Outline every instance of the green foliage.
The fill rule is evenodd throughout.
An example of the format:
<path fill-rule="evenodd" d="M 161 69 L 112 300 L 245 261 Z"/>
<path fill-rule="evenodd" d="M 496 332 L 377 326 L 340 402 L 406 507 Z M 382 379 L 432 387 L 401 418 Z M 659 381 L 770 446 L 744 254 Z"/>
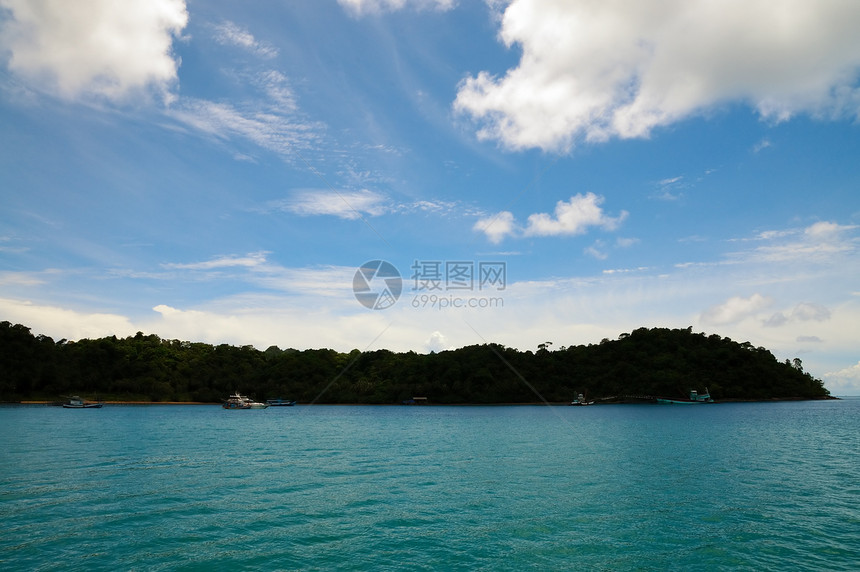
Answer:
<path fill-rule="evenodd" d="M 435 403 L 495 403 L 566 402 L 579 392 L 593 399 L 622 399 L 629 396 L 686 396 L 690 389 L 709 389 L 714 399 L 815 399 L 829 396 L 821 381 L 804 372 L 800 360 L 779 362 L 768 350 L 714 335 L 692 333 L 691 329 L 641 328 L 595 345 L 551 348 L 551 342 L 541 343 L 538 352 L 522 352 L 496 344 L 475 345 L 433 354 L 395 353 L 387 350 L 341 353 L 328 349 L 298 351 L 272 346 L 262 352 L 250 346 L 213 345 L 164 339 L 141 333 L 122 339 L 114 337 L 70 342 L 33 334 L 24 326 L 0 321 L 0 400 L 54 399 L 71 393 L 123 400 L 219 402 L 235 391 L 261 399 L 281 397 L 308 403 L 399 403 L 419 395 Z"/>

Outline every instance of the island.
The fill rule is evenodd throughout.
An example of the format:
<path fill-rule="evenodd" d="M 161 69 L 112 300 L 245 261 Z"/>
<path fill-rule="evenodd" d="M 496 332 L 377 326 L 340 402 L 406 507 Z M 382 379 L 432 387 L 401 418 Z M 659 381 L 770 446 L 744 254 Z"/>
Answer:
<path fill-rule="evenodd" d="M 695 333 L 691 329 L 643 328 L 592 344 L 563 346 L 545 342 L 526 352 L 490 342 L 437 353 L 395 352 L 387 350 L 339 352 L 331 349 L 281 349 L 273 345 L 267 349 L 163 339 L 153 334 L 68 341 L 32 334 L 29 327 L 0 321 L 0 401 L 53 400 L 66 394 L 96 396 L 103 401 L 192 402 L 219 403 L 236 391 L 260 401 L 284 397 L 302 404 L 403 404 L 420 395 L 430 404 L 568 403 L 582 393 L 596 404 L 689 396 L 691 390 L 709 391 L 714 401 L 751 400 L 823 399 L 830 397 L 821 380 L 804 371 L 800 358 L 778 360 L 769 350 L 715 334 Z"/>

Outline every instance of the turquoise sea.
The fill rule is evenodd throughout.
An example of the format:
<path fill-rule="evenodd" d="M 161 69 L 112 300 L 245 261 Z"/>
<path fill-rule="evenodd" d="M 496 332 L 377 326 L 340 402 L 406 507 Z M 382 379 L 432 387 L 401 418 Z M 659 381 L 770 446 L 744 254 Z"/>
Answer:
<path fill-rule="evenodd" d="M 42 406 L 0 407 L 0 570 L 841 570 L 860 570 L 860 398 L 835 401 L 718 404 L 694 406 L 623 405 L 575 407 L 302 406 L 231 412 L 216 406 L 106 406 L 100 410 L 71 410 Z"/>

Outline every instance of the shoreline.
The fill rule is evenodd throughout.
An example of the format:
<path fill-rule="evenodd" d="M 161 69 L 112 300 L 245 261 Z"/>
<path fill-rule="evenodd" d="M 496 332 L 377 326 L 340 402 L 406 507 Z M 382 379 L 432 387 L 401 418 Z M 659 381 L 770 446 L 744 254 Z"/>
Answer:
<path fill-rule="evenodd" d="M 503 403 L 430 403 L 418 405 L 409 405 L 398 403 L 296 403 L 295 406 L 365 406 L 382 407 L 395 406 L 405 407 L 476 406 L 501 407 L 508 406 L 568 406 L 571 402 L 525 402 Z M 123 406 L 186 406 L 190 405 L 201 406 L 221 406 L 222 402 L 166 401 L 142 401 L 106 400 L 100 402 L 106 405 Z M 704 404 L 709 405 L 717 405 L 723 403 L 760 403 L 802 401 L 818 401 L 841 400 L 843 397 L 831 396 L 817 398 L 803 398 L 795 397 L 760 399 L 734 399 L 730 398 Z M 22 400 L 20 401 L 0 402 L 4 405 L 40 405 L 51 406 L 60 402 L 48 400 Z M 644 400 L 622 400 L 614 401 L 597 402 L 593 404 L 597 406 L 610 405 L 653 404 L 655 402 Z"/>

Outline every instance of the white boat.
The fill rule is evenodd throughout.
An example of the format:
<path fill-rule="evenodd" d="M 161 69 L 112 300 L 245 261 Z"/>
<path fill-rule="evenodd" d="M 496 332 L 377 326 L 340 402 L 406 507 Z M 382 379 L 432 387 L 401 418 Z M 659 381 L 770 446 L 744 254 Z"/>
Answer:
<path fill-rule="evenodd" d="M 223 407 L 225 409 L 263 409 L 268 408 L 269 404 L 257 402 L 236 392 L 232 395 L 224 402 Z"/>
<path fill-rule="evenodd" d="M 79 409 L 86 408 L 102 408 L 104 404 L 100 401 L 96 402 L 89 401 L 78 396 L 69 397 L 67 402 L 62 404 L 63 408 Z"/>
<path fill-rule="evenodd" d="M 595 401 L 587 401 L 584 396 L 581 392 L 570 404 L 572 406 L 585 406 L 592 405 Z"/>

